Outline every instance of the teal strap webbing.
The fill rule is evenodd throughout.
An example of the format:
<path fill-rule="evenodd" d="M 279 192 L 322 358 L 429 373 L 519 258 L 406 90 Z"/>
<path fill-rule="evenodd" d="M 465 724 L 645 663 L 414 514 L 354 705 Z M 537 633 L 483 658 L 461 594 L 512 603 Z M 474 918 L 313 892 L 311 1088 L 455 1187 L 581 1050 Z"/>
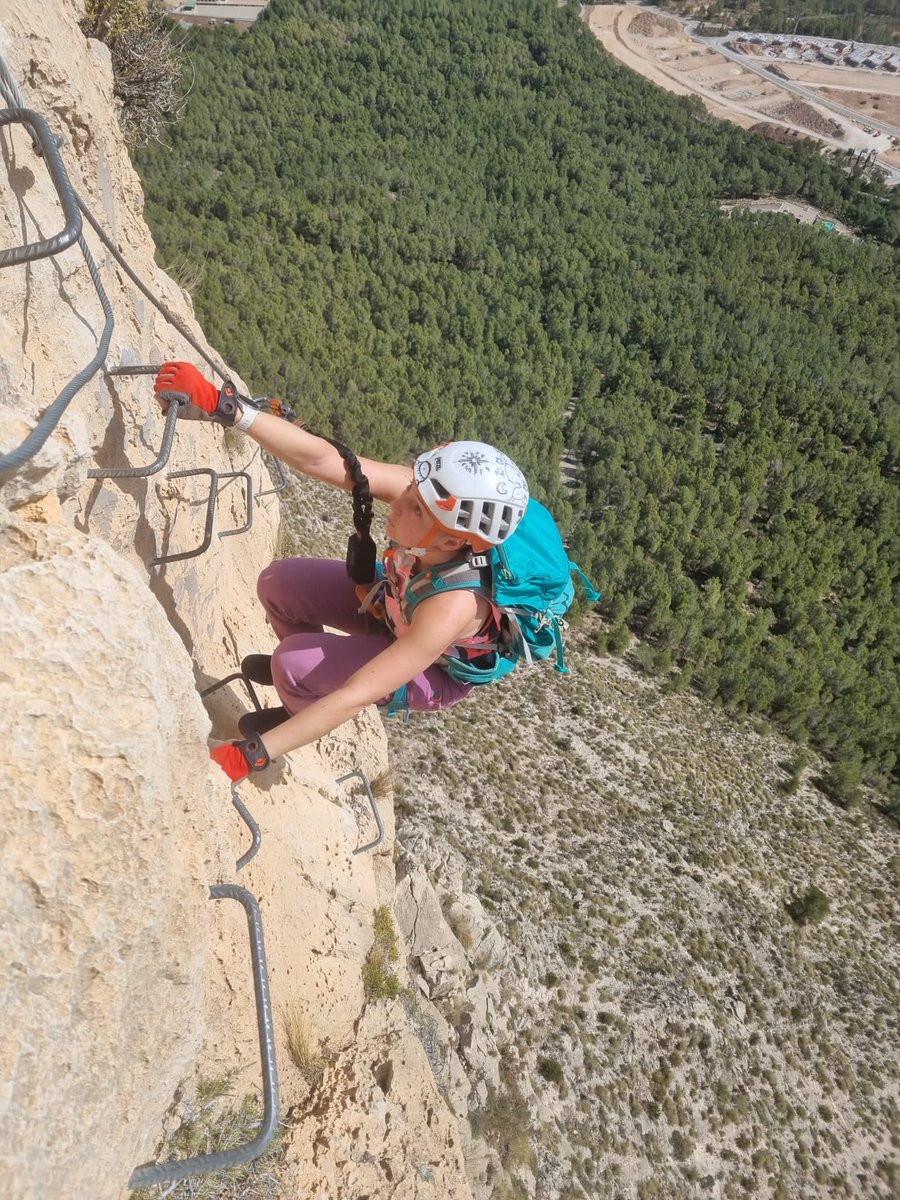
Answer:
<path fill-rule="evenodd" d="M 388 704 L 387 711 L 387 717 L 393 717 L 401 713 L 408 719 L 410 712 L 407 693 L 408 689 L 408 685 L 404 684 L 395 691 Z"/>
<path fill-rule="evenodd" d="M 595 603 L 601 599 L 601 593 L 596 590 L 580 568 L 576 563 L 569 561 L 569 567 L 571 571 L 577 572 L 584 586 L 587 598 L 590 603 Z"/>
<path fill-rule="evenodd" d="M 569 673 L 569 668 L 565 665 L 564 658 L 564 647 L 561 629 L 561 623 L 557 620 L 551 621 L 556 650 L 556 661 L 555 666 L 557 671 L 561 673 Z"/>

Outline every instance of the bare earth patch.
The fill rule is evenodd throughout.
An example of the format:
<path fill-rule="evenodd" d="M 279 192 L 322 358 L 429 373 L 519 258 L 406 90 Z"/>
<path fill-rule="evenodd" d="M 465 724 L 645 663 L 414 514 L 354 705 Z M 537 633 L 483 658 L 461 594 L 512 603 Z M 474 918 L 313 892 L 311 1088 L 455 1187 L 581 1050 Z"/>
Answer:
<path fill-rule="evenodd" d="M 780 103 L 768 109 L 768 114 L 794 126 L 801 126 L 814 132 L 835 137 L 842 137 L 842 127 L 835 122 L 822 116 L 816 109 L 802 101 L 792 99 L 786 102 Z"/>
<path fill-rule="evenodd" d="M 900 76 L 875 77 L 872 72 L 781 61 L 763 76 L 687 35 L 680 21 L 648 12 L 633 5 L 584 6 L 583 15 L 591 32 L 619 62 L 676 95 L 697 94 L 712 115 L 749 129 L 766 122 L 767 132 L 787 141 L 812 134 L 830 148 L 857 151 L 874 149 L 883 163 L 900 165 L 900 141 L 866 126 L 865 117 L 891 124 L 900 124 Z M 778 83 L 780 79 L 822 92 L 822 108 L 810 100 L 801 100 Z M 859 120 L 829 110 L 824 103 L 829 99 L 859 112 Z"/>

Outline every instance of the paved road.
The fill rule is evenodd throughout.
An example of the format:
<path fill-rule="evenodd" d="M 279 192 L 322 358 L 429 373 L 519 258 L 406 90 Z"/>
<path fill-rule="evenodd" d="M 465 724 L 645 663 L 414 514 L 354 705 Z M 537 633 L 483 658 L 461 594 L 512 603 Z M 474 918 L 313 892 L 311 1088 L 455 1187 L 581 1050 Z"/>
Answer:
<path fill-rule="evenodd" d="M 900 140 L 900 128 L 886 122 L 879 121 L 832 100 L 816 89 L 810 89 L 794 81 L 775 76 L 760 62 L 751 56 L 734 51 L 726 47 L 725 42 L 729 39 L 718 37 L 701 37 L 696 32 L 696 22 L 686 22 L 684 27 L 685 34 L 697 42 L 713 49 L 718 53 L 742 67 L 759 75 L 771 84 L 804 100 L 830 110 L 850 120 L 857 126 L 866 126 Z M 886 181 L 892 186 L 900 184 L 900 169 L 884 161 L 876 155 L 876 162 L 886 176 Z"/>
<path fill-rule="evenodd" d="M 851 120 L 858 125 L 864 125 L 900 140 L 900 127 L 876 119 L 862 114 L 857 110 L 841 104 L 822 94 L 821 89 L 810 89 L 798 83 L 779 76 L 773 76 L 760 61 L 751 56 L 732 50 L 725 45 L 726 38 L 700 37 L 686 26 L 686 32 L 696 40 L 713 47 L 717 52 L 746 69 L 754 72 L 786 91 L 790 92 L 807 101 L 819 104 Z M 877 89 L 873 80 L 873 91 Z"/>

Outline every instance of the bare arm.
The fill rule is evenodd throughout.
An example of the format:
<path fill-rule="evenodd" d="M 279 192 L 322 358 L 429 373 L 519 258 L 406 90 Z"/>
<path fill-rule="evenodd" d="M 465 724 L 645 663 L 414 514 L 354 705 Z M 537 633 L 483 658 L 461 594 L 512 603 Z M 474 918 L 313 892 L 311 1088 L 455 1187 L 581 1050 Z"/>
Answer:
<path fill-rule="evenodd" d="M 245 430 L 258 444 L 296 469 L 312 477 L 349 491 L 352 487 L 342 456 L 329 442 L 271 414 L 257 412 L 254 407 L 252 427 Z M 233 384 L 228 383 L 229 393 L 223 404 L 223 392 L 203 376 L 192 364 L 180 360 L 161 364 L 153 387 L 163 412 L 168 410 L 169 400 L 173 395 L 189 402 L 212 419 L 230 426 L 245 416 L 244 407 L 236 396 Z M 368 478 L 372 494 L 375 498 L 391 503 L 407 488 L 412 478 L 411 468 L 362 458 L 360 462 Z M 236 415 L 230 404 L 233 398 L 238 399 Z"/>
<path fill-rule="evenodd" d="M 298 426 L 270 414 L 261 412 L 255 419 L 247 434 L 263 448 L 303 474 L 349 491 L 353 486 L 347 474 L 343 458 L 331 444 Z M 404 491 L 412 480 L 412 468 L 360 457 L 359 461 L 368 479 L 373 497 L 390 503 Z"/>
<path fill-rule="evenodd" d="M 445 649 L 470 631 L 479 614 L 477 598 L 473 592 L 462 590 L 430 598 L 421 603 L 414 612 L 410 630 L 352 676 L 340 687 L 264 735 L 264 745 L 272 759 L 320 738 L 356 715 L 368 705 L 388 696 L 436 662 Z"/>

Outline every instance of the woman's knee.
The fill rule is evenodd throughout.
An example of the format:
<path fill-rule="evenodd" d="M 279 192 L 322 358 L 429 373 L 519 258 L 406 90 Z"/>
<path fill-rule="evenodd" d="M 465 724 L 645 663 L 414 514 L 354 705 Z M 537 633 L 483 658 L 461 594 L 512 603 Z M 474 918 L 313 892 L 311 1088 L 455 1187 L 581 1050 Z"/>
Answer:
<path fill-rule="evenodd" d="M 273 682 L 280 699 L 291 714 L 295 713 L 324 694 L 315 684 L 316 667 L 321 666 L 324 656 L 319 634 L 310 633 L 287 636 L 273 651 L 271 662 Z"/>
<path fill-rule="evenodd" d="M 257 595 L 277 635 L 281 639 L 295 632 L 319 631 L 327 620 L 329 611 L 338 601 L 341 587 L 346 591 L 347 581 L 346 570 L 340 562 L 307 558 L 289 558 L 275 561 L 260 573 L 257 582 Z"/>
<path fill-rule="evenodd" d="M 296 575 L 295 560 L 284 559 L 274 561 L 259 574 L 257 581 L 257 596 L 267 613 L 273 604 L 277 605 L 280 599 L 291 590 L 290 579 Z"/>
<path fill-rule="evenodd" d="M 462 683 L 454 679 L 439 667 L 433 667 L 418 676 L 407 685 L 407 703 L 412 711 L 431 712 L 450 708 L 468 696 L 473 690 L 472 685 Z"/>
<path fill-rule="evenodd" d="M 274 651 L 272 657 L 272 672 L 274 685 L 284 706 L 293 714 L 314 701 L 331 693 L 341 686 L 357 671 L 384 650 L 390 643 L 387 638 L 379 636 L 347 636 L 331 633 L 318 632 L 296 634 L 286 637 Z"/>

